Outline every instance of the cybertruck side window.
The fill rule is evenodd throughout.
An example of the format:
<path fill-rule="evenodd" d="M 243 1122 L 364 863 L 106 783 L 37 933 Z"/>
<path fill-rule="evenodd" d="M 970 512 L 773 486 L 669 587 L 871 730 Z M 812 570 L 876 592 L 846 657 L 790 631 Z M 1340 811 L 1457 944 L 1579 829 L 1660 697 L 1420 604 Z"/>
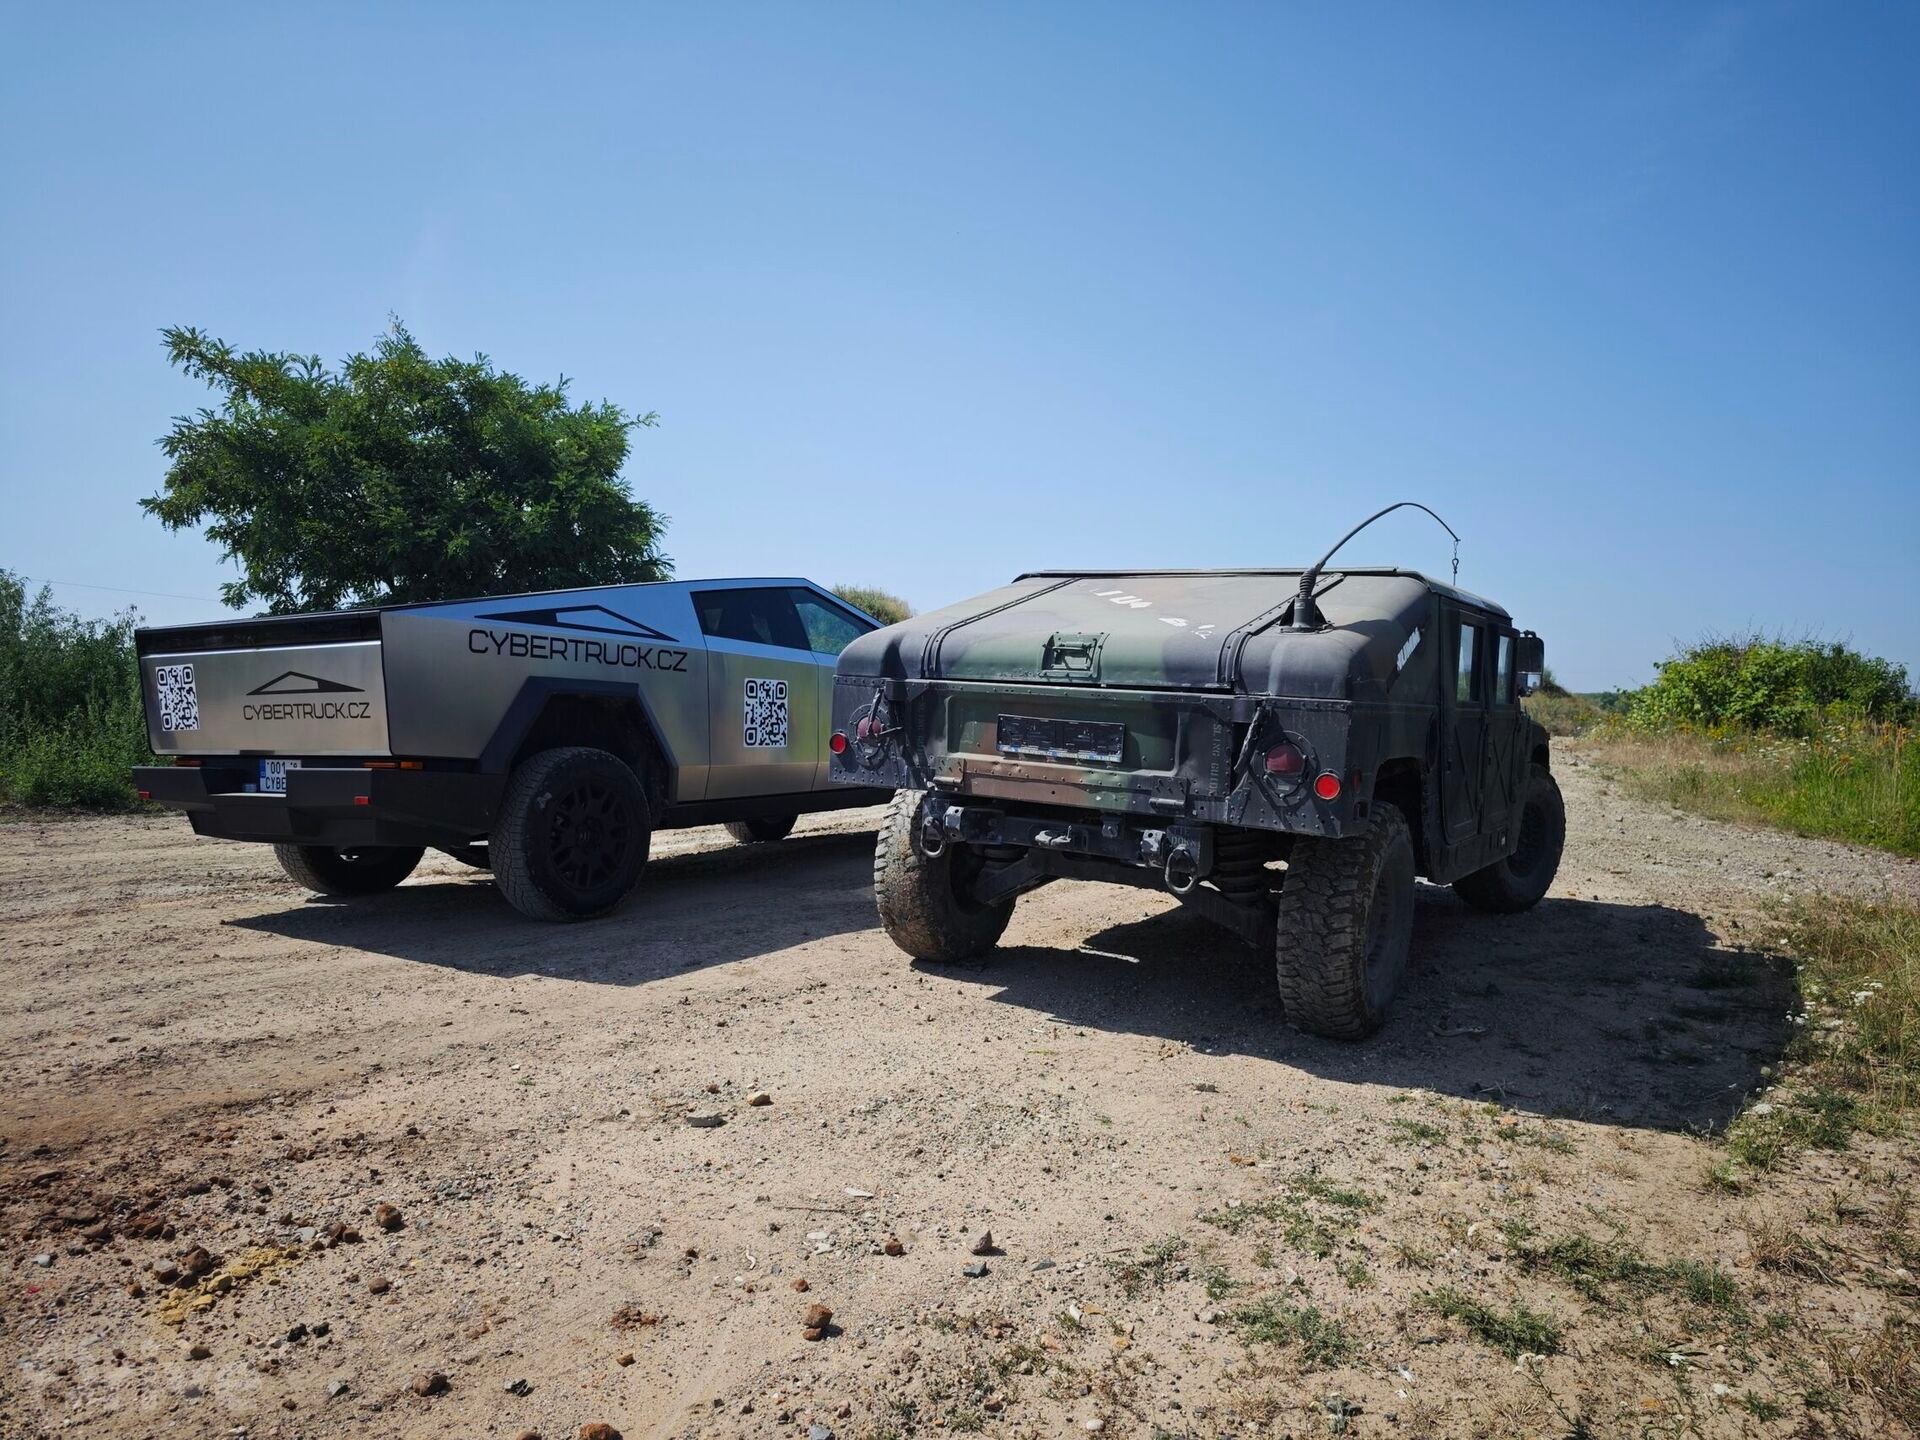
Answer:
<path fill-rule="evenodd" d="M 693 597 L 703 632 L 710 637 L 805 651 L 811 648 L 789 592 L 783 588 L 747 588 L 696 592 Z"/>
<path fill-rule="evenodd" d="M 874 628 L 811 591 L 795 589 L 791 594 L 810 647 L 817 655 L 838 656 L 852 641 Z"/>
<path fill-rule="evenodd" d="M 1458 625 L 1456 699 L 1458 703 L 1479 703 L 1480 697 L 1477 681 L 1480 665 L 1479 626 L 1468 623 Z"/>

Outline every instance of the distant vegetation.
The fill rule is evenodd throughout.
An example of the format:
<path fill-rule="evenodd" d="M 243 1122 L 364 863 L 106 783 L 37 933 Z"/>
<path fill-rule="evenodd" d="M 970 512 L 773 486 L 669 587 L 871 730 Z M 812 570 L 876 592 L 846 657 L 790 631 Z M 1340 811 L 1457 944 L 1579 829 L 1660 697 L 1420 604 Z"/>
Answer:
<path fill-rule="evenodd" d="M 0 799 L 37 806 L 127 808 L 137 803 L 128 768 L 149 759 L 132 636 L 137 617 L 129 611 L 108 620 L 86 620 L 55 607 L 45 587 L 30 597 L 19 576 L 0 570 Z"/>
<path fill-rule="evenodd" d="M 912 617 L 914 610 L 904 599 L 878 587 L 855 585 L 838 585 L 833 587 L 833 593 L 885 623 L 894 624 Z"/>
<path fill-rule="evenodd" d="M 1920 855 L 1920 744 L 1915 732 L 1916 706 L 1904 668 L 1837 642 L 1787 641 L 1761 636 L 1704 639 L 1660 664 L 1655 682 L 1627 695 L 1584 697 L 1544 691 L 1526 701 L 1530 711 L 1556 735 L 1593 733 L 1602 757 L 1644 795 L 1719 818 L 1767 822 L 1796 831 Z"/>

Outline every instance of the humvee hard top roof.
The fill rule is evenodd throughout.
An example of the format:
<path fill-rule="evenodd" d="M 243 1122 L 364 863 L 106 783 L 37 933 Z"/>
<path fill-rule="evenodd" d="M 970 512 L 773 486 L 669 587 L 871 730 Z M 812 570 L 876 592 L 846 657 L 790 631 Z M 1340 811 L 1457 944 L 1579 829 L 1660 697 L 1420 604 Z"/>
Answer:
<path fill-rule="evenodd" d="M 1032 578 L 1158 578 L 1244 576 L 1299 577 L 1305 567 L 1227 567 L 1191 569 L 1128 569 L 1122 570 L 1058 569 L 1027 571 L 1015 577 L 1015 583 Z M 1317 594 L 1336 578 L 1347 576 L 1402 577 L 1418 581 L 1439 595 L 1478 607 L 1503 618 L 1511 619 L 1511 613 L 1497 602 L 1429 577 L 1419 571 L 1396 567 L 1340 567 L 1323 570 Z"/>

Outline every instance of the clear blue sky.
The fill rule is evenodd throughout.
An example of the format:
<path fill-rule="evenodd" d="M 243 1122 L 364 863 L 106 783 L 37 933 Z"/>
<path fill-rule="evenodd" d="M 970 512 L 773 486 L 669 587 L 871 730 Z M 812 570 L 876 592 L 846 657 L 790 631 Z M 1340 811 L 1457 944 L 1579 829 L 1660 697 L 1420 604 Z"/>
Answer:
<path fill-rule="evenodd" d="M 158 328 L 192 323 L 240 345 L 342 356 L 371 342 L 394 312 L 436 353 L 473 354 L 663 418 L 635 436 L 628 480 L 673 518 L 666 545 L 684 574 L 778 572 L 881 583 L 927 609 L 1037 567 L 1297 564 L 1386 500 L 1425 499 L 1465 535 L 1460 576 L 1542 631 L 1561 678 L 1583 689 L 1643 681 L 1674 638 L 1749 625 L 1842 637 L 1920 668 L 1920 8 L 1870 5 L 1126 6 L 29 6 L 10 11 L 0 122 L 0 565 L 55 579 L 213 597 L 222 571 L 213 546 L 164 532 L 135 506 L 162 481 L 156 438 L 204 392 L 164 366 Z M 1395 517 L 1351 555 L 1446 572 L 1447 543 L 1424 519 Z M 96 614 L 132 599 L 155 621 L 215 617 L 218 605 L 61 587 L 62 602 Z"/>

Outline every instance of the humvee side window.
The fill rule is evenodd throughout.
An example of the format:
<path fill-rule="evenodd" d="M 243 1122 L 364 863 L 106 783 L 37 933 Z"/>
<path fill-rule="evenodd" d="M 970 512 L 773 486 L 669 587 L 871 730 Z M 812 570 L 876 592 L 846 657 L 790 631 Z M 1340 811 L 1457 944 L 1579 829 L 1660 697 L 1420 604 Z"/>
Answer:
<path fill-rule="evenodd" d="M 1475 703 L 1478 699 L 1476 680 L 1478 661 L 1478 626 L 1462 623 L 1458 628 L 1456 700 L 1461 703 Z"/>
<path fill-rule="evenodd" d="M 1499 705 L 1511 705 L 1514 700 L 1514 675 L 1513 664 L 1514 642 L 1512 635 L 1502 634 L 1497 637 L 1494 702 Z"/>
<path fill-rule="evenodd" d="M 816 654 L 837 656 L 853 641 L 873 627 L 810 591 L 795 589 L 791 594 L 810 647 Z"/>
<path fill-rule="evenodd" d="M 778 588 L 751 588 L 698 592 L 693 597 L 703 632 L 711 637 L 805 651 L 811 648 L 788 590 Z"/>

